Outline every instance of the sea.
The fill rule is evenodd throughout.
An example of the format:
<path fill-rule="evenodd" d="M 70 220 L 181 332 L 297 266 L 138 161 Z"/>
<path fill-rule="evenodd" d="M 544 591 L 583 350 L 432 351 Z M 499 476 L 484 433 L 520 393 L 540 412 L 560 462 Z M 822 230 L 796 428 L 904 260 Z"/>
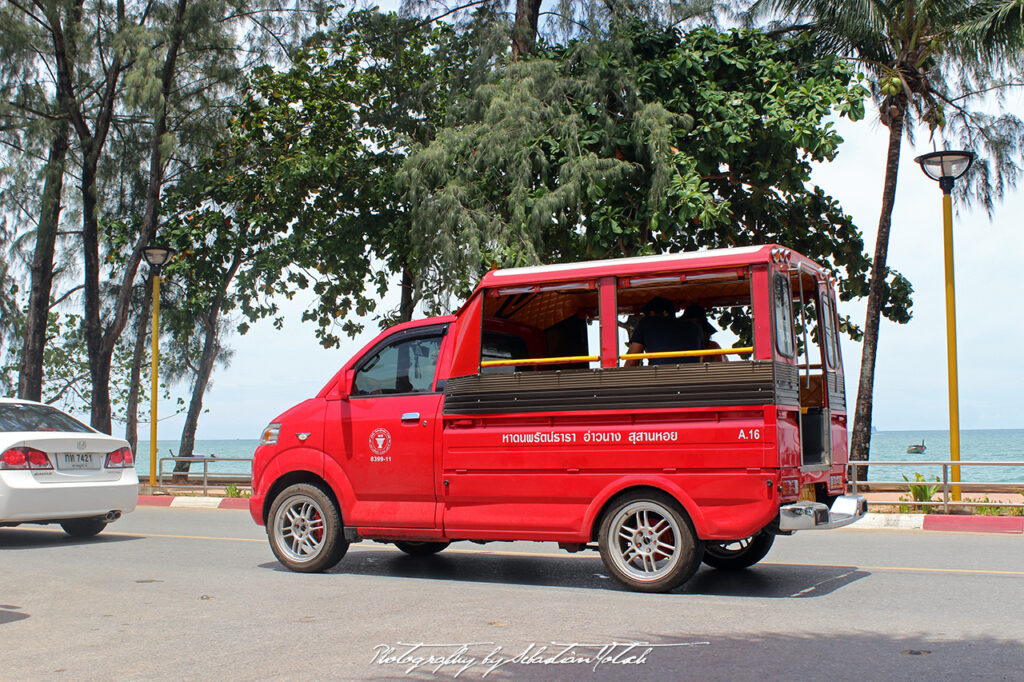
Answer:
<path fill-rule="evenodd" d="M 884 462 L 941 462 L 950 460 L 950 439 L 948 430 L 907 430 L 903 431 L 879 431 L 872 434 L 869 461 Z M 1012 429 L 962 430 L 960 434 L 960 462 L 1000 462 L 1024 464 L 1024 430 Z M 1024 466 L 960 466 L 961 480 L 965 482 L 1019 484 L 1024 488 Z M 903 476 L 912 481 L 918 472 L 929 480 L 942 477 L 942 467 L 914 464 L 906 466 L 886 466 L 868 467 L 868 481 L 903 481 Z M 925 452 L 920 454 L 910 454 L 906 452 L 908 446 L 923 443 L 927 446 Z"/>
<path fill-rule="evenodd" d="M 927 465 L 922 463 L 948 461 L 950 457 L 949 432 L 942 430 L 907 430 L 903 431 L 879 431 L 872 434 L 869 462 L 913 462 L 907 465 L 869 467 L 868 481 L 902 481 L 903 475 L 912 480 L 917 472 L 929 479 L 942 477 L 941 467 Z M 1014 429 L 961 431 L 961 462 L 975 461 L 1024 464 L 1024 430 Z M 198 440 L 194 449 L 195 453 L 209 456 L 209 470 L 211 474 L 251 474 L 250 461 L 228 461 L 232 459 L 250 459 L 258 443 L 251 439 Z M 961 480 L 965 482 L 1019 484 L 1024 488 L 1024 466 L 961 466 Z M 149 476 L 149 441 L 140 441 L 136 465 L 140 478 Z M 158 440 L 157 458 L 172 456 L 179 444 L 177 440 Z M 921 454 L 907 454 L 907 446 L 924 441 L 927 450 Z M 192 474 L 202 474 L 202 466 L 193 463 Z M 169 474 L 174 462 L 164 462 L 163 471 Z"/>

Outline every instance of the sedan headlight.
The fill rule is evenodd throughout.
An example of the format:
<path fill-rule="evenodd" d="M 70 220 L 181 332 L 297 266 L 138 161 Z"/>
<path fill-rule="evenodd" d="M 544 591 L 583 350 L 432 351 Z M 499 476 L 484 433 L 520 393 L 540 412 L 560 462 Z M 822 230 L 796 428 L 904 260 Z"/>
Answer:
<path fill-rule="evenodd" d="M 270 423 L 264 430 L 260 438 L 259 445 L 269 445 L 277 443 L 281 425 L 280 423 Z"/>

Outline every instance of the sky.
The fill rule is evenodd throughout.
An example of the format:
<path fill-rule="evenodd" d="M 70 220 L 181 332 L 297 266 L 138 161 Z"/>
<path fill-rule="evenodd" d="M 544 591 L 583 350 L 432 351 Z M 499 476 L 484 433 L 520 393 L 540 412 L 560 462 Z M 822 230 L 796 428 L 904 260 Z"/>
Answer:
<path fill-rule="evenodd" d="M 1024 267 L 1024 190 L 1015 190 L 996 206 L 991 221 L 984 211 L 954 206 L 954 242 L 961 429 L 1024 428 L 1019 388 L 1024 384 L 1024 364 L 1018 348 L 1024 336 L 1024 289 L 1019 268 Z M 889 266 L 902 272 L 914 286 L 913 320 L 902 326 L 882 319 L 877 357 L 873 425 L 880 430 L 945 430 L 949 424 L 941 192 L 937 182 L 927 178 L 913 158 L 934 149 L 923 132 L 912 146 L 904 140 L 888 256 Z M 229 367 L 216 369 L 198 428 L 197 439 L 256 439 L 266 424 L 294 404 L 313 396 L 351 356 L 379 333 L 371 322 L 363 334 L 335 349 L 323 349 L 316 340 L 313 324 L 299 322 L 309 300 L 297 296 L 293 301 L 283 301 L 284 329 L 276 330 L 269 321 L 254 324 L 249 333 L 229 340 L 236 353 Z M 837 121 L 837 128 L 844 141 L 835 161 L 816 167 L 812 180 L 839 201 L 863 232 L 866 248 L 873 254 L 882 190 L 888 131 L 872 114 L 860 122 Z M 842 345 L 848 404 L 852 414 L 859 374 L 862 344 L 846 339 Z M 180 415 L 160 421 L 158 440 L 179 439 L 184 417 Z M 866 299 L 839 304 L 839 313 L 863 323 Z M 161 415 L 173 414 L 173 405 L 160 405 Z M 385 300 L 385 307 L 393 307 L 397 301 Z M 148 429 L 141 427 L 139 436 L 148 436 Z"/>

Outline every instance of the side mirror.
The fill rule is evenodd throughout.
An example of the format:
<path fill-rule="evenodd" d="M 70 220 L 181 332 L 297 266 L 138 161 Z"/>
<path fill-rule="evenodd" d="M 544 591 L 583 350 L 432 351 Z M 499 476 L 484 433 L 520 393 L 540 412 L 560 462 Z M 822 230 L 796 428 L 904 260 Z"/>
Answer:
<path fill-rule="evenodd" d="M 353 378 L 353 372 L 348 369 L 342 376 L 332 389 L 328 393 L 326 398 L 330 400 L 348 400 Z"/>

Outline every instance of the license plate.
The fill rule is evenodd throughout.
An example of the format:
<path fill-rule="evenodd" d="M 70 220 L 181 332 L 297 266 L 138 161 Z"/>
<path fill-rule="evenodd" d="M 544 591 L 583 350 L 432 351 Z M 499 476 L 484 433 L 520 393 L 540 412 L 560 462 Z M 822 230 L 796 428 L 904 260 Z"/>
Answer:
<path fill-rule="evenodd" d="M 87 470 L 98 469 L 100 461 L 98 455 L 91 453 L 58 453 L 57 458 L 58 468 L 65 470 Z"/>

